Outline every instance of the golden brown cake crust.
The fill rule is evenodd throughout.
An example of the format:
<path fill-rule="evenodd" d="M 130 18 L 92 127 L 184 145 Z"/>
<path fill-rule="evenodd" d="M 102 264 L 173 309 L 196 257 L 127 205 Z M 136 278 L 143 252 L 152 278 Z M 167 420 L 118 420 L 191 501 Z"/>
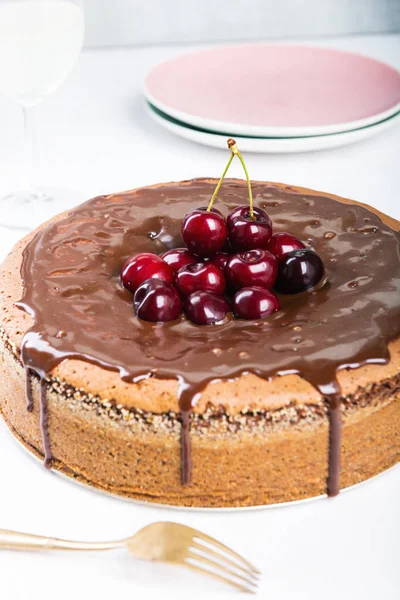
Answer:
<path fill-rule="evenodd" d="M 55 458 L 54 468 L 75 479 L 111 493 L 139 500 L 175 505 L 208 507 L 253 506 L 303 499 L 325 493 L 327 471 L 328 421 L 323 404 L 318 413 L 300 425 L 293 424 L 294 416 L 292 409 L 284 409 L 281 426 L 274 431 L 253 426 L 233 435 L 231 427 L 236 427 L 225 418 L 222 424 L 217 423 L 212 432 L 207 429 L 192 432 L 192 455 L 194 467 L 191 486 L 185 487 L 180 484 L 180 429 L 174 417 L 161 419 L 148 412 L 125 420 L 114 410 L 91 402 L 83 403 L 79 392 L 66 398 L 48 390 L 52 447 Z M 359 403 L 353 411 L 350 398 L 347 410 L 342 410 L 343 420 L 341 486 L 345 487 L 358 483 L 396 464 L 400 458 L 400 376 L 360 391 L 356 394 Z M 38 381 L 34 382 L 34 412 L 27 415 L 24 394 L 25 384 L 24 371 L 7 349 L 0 351 L 0 378 L 5 383 L 0 399 L 2 414 L 11 431 L 35 455 L 43 459 L 40 425 Z M 364 408 L 359 408 L 361 395 L 363 399 Z"/>
<path fill-rule="evenodd" d="M 292 500 L 324 493 L 326 477 L 327 419 L 324 401 L 311 385 L 295 374 L 267 381 L 253 374 L 244 375 L 234 381 L 224 381 L 208 385 L 195 409 L 198 417 L 192 428 L 193 462 L 195 466 L 192 485 L 188 488 L 181 487 L 179 472 L 179 437 L 177 384 L 175 380 L 148 379 L 135 384 L 124 383 L 117 373 L 81 361 L 66 360 L 55 369 L 48 392 L 52 447 L 57 469 L 100 488 L 130 497 L 167 503 L 203 506 L 230 506 L 264 504 Z M 351 371 L 339 371 L 338 378 L 345 401 L 343 407 L 342 487 L 361 481 L 396 463 L 399 459 L 400 404 L 399 399 L 400 339 L 390 343 L 391 360 L 385 365 L 367 365 Z M 37 383 L 34 379 L 34 413 L 25 411 L 25 373 L 18 359 L 22 337 L 32 323 L 28 315 L 12 304 L 21 297 L 22 287 L 19 271 L 23 250 L 34 233 L 19 242 L 4 263 L 0 273 L 1 354 L 0 377 L 5 384 L 0 396 L 0 408 L 8 425 L 30 450 L 41 456 L 42 446 L 39 424 Z M 398 222 L 370 207 L 366 206 L 392 228 L 399 230 Z M 280 189 L 315 195 L 322 194 L 304 188 L 272 184 Z M 358 203 L 327 194 L 323 195 L 347 203 Z M 210 481 L 218 481 L 218 489 L 210 489 Z"/>

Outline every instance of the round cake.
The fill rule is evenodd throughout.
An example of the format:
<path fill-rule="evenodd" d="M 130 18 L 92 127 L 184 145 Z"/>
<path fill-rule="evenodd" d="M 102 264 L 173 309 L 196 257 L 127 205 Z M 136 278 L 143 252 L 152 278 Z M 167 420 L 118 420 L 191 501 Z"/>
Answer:
<path fill-rule="evenodd" d="M 129 257 L 140 252 L 161 253 L 182 246 L 181 225 L 187 211 L 207 205 L 218 181 L 210 179 L 175 182 L 95 198 L 45 224 L 17 244 L 0 268 L 0 411 L 11 431 L 31 452 L 45 460 L 45 465 L 93 487 L 130 498 L 173 505 L 205 507 L 253 506 L 297 500 L 324 494 L 335 495 L 338 490 L 362 481 L 394 465 L 400 457 L 400 223 L 369 207 L 327 194 L 275 183 L 252 182 L 255 206 L 268 211 L 275 232 L 289 231 L 322 257 L 327 275 L 323 286 L 296 295 L 278 295 L 281 309 L 267 318 L 255 320 L 229 318 L 215 325 L 197 326 L 183 316 L 167 323 L 146 322 L 135 315 L 131 293 L 121 285 L 121 269 Z M 247 202 L 247 182 L 227 178 L 222 185 L 215 207 L 224 215 Z"/>

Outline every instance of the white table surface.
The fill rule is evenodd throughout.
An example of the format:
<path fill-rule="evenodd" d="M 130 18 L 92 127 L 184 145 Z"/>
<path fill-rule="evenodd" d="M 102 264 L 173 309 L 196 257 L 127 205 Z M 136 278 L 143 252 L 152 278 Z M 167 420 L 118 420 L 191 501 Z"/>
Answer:
<path fill-rule="evenodd" d="M 400 467 L 396 468 L 367 483 L 332 500 L 319 500 L 288 507 L 236 512 L 206 512 L 163 509 L 129 503 L 86 490 L 48 472 L 17 445 L 1 421 L 0 426 L 0 527 L 79 539 L 120 538 L 154 520 L 175 520 L 202 529 L 240 551 L 264 571 L 259 596 L 276 600 L 359 599 L 398 599 L 400 592 L 398 569 L 398 541 L 400 537 Z M 197 176 L 219 176 L 226 160 L 226 153 L 177 139 L 151 122 L 144 112 L 140 90 L 147 68 L 184 50 L 179 46 L 147 48 L 85 52 L 64 87 L 37 108 L 37 123 L 43 164 L 42 177 L 44 183 L 80 190 L 83 199 L 101 193 L 112 192 L 161 181 L 179 180 Z M 131 561 L 124 553 L 92 555 L 52 555 L 0 552 L 0 596 L 6 600 L 68 598 L 161 598 L 168 599 L 232 598 L 236 592 L 183 571 Z M 366 202 L 400 219 L 399 126 L 355 146 L 315 153 L 283 155 L 248 155 L 247 161 L 252 178 L 302 185 Z M 0 102 L 0 192 L 15 187 L 20 171 L 20 140 L 22 129 L 20 110 L 2 98 Z M 323 45 L 358 51 L 386 61 L 400 68 L 400 35 L 350 37 L 324 40 Z M 0 260 L 8 251 L 20 232 L 0 229 Z M 235 165 L 233 173 L 241 177 L 240 168 Z"/>

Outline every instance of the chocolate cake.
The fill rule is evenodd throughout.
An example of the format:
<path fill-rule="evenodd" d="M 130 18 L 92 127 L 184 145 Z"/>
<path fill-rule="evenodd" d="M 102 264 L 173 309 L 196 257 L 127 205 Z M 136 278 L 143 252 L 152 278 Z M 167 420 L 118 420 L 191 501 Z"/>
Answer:
<path fill-rule="evenodd" d="M 279 295 L 281 309 L 267 318 L 254 321 L 229 318 L 216 325 L 196 326 L 183 317 L 166 323 L 151 323 L 137 318 L 132 306 L 132 294 L 120 284 L 123 263 L 135 252 L 161 253 L 182 245 L 181 222 L 187 211 L 207 204 L 217 182 L 207 179 L 169 183 L 91 199 L 67 214 L 60 215 L 17 244 L 0 269 L 0 411 L 13 434 L 48 466 L 87 484 L 129 498 L 176 505 L 211 507 L 260 505 L 296 500 L 324 494 L 335 495 L 340 489 L 365 480 L 395 464 L 400 457 L 400 223 L 365 205 L 308 189 L 263 182 L 252 182 L 255 205 L 268 211 L 275 231 L 290 231 L 318 253 L 324 262 L 327 279 L 321 288 L 294 295 Z M 246 182 L 227 178 L 221 188 L 216 207 L 224 214 L 247 201 Z"/>

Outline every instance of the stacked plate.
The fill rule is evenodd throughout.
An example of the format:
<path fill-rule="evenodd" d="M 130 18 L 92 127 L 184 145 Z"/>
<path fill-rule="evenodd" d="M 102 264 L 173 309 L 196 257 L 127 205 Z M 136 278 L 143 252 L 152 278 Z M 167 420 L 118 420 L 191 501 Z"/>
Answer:
<path fill-rule="evenodd" d="M 391 126 L 400 119 L 400 72 L 388 65 L 361 55 L 336 50 L 298 45 L 276 44 L 248 44 L 232 46 L 221 46 L 185 54 L 164 62 L 150 71 L 145 82 L 145 95 L 148 112 L 159 124 L 177 135 L 210 146 L 226 148 L 226 138 L 232 136 L 239 138 L 241 150 L 257 152 L 297 152 L 330 148 L 362 140 Z"/>

